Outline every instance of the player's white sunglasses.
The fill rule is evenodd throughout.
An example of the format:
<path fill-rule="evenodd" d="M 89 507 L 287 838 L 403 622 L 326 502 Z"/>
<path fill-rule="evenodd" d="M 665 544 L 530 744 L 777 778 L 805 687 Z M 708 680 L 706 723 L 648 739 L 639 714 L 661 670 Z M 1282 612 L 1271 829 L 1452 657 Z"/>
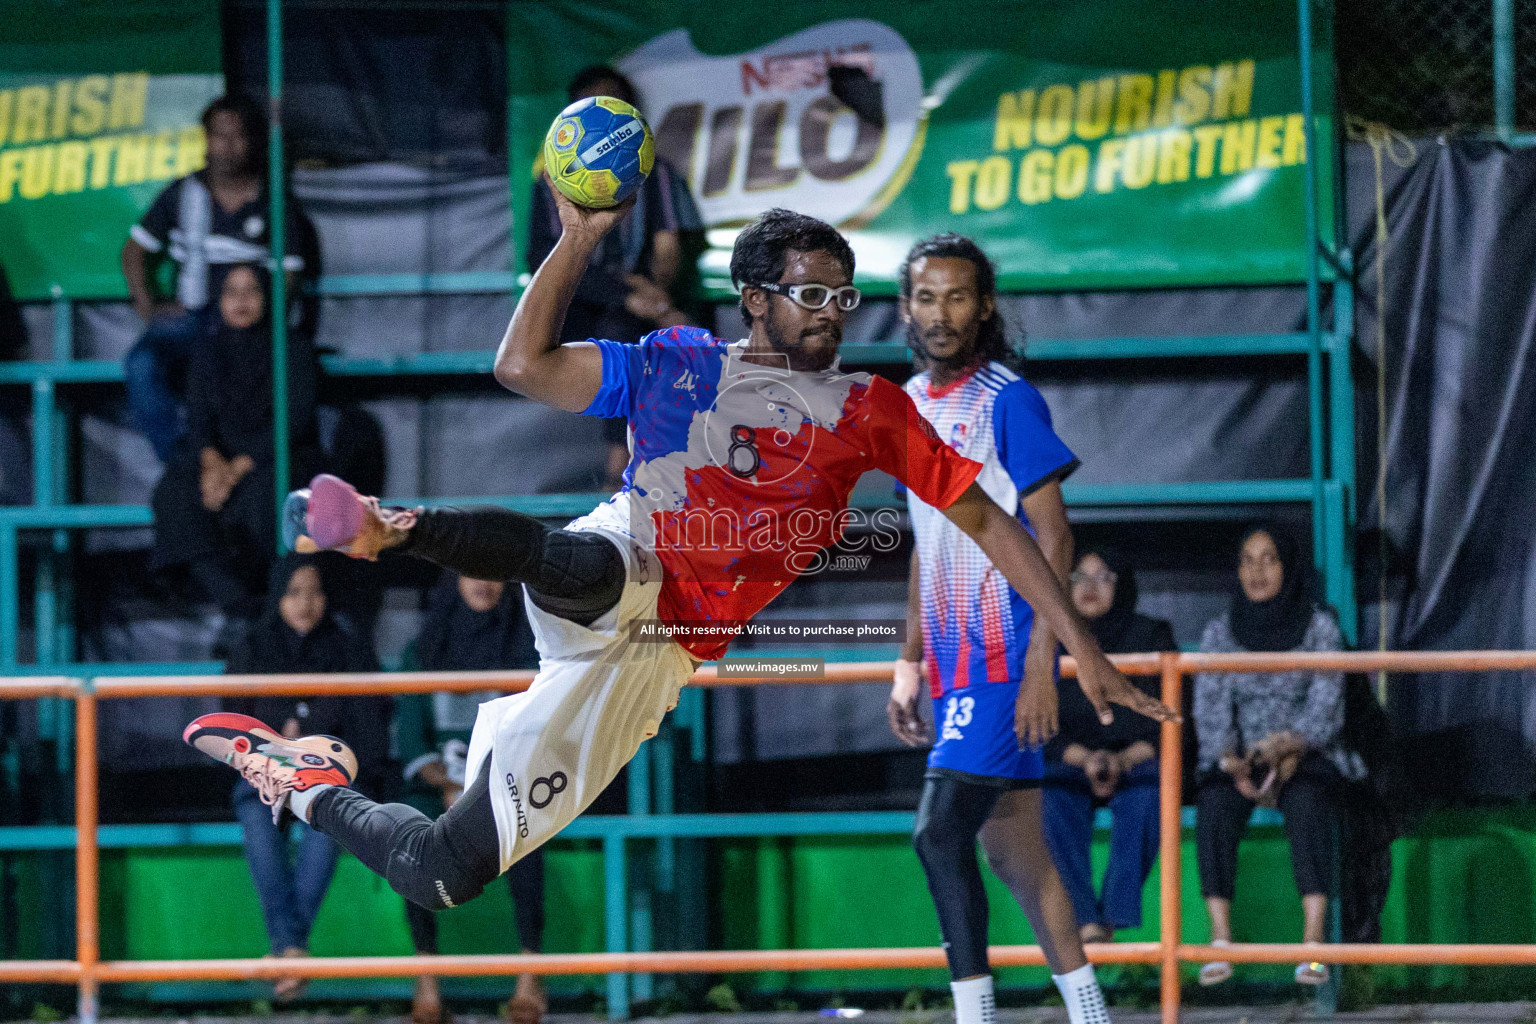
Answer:
<path fill-rule="evenodd" d="M 857 287 L 850 285 L 837 288 L 819 284 L 792 284 L 765 283 L 753 285 L 766 291 L 784 296 L 807 310 L 819 310 L 835 299 L 840 310 L 851 311 L 859 306 L 861 299 L 861 292 Z"/>

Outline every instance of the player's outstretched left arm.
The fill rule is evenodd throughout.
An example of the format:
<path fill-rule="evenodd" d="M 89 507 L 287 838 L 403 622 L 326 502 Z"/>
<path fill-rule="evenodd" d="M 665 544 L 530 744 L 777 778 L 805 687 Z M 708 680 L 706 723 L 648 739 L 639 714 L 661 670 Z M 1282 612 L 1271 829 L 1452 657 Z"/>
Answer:
<path fill-rule="evenodd" d="M 602 382 L 602 356 L 598 346 L 585 342 L 561 344 L 560 335 L 566 312 L 595 249 L 605 234 L 623 220 L 633 205 L 633 199 L 611 209 L 596 210 L 578 206 L 552 188 L 562 227 L 562 235 L 523 293 L 497 353 L 494 371 L 497 381 L 510 390 L 559 409 L 581 413 L 593 403 Z"/>
<path fill-rule="evenodd" d="M 1076 612 L 1037 544 L 1020 523 L 991 500 L 979 486 L 974 483 L 943 513 L 975 541 L 996 567 L 1077 660 L 1079 683 L 1105 725 L 1114 719 L 1109 704 L 1120 704 L 1160 722 L 1178 718 L 1174 711 L 1134 687 L 1125 676 L 1110 663 Z"/>

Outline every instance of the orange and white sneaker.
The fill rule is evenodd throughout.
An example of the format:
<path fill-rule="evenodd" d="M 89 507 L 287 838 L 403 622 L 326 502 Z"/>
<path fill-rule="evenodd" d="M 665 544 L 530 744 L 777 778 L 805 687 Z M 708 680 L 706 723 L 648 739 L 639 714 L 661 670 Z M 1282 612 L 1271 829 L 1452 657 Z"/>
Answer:
<path fill-rule="evenodd" d="M 300 553 L 331 550 L 364 560 L 376 560 L 380 552 L 403 541 L 405 532 L 415 525 L 417 510 L 384 508 L 377 498 L 359 494 L 353 486 L 331 474 L 321 474 L 312 480 L 309 488 L 290 492 L 285 502 L 282 519 L 287 546 Z"/>
<path fill-rule="evenodd" d="M 230 712 L 216 712 L 199 717 L 186 727 L 183 736 L 185 742 L 206 754 L 235 768 L 257 791 L 262 801 L 273 808 L 273 821 L 277 822 L 291 793 L 306 791 L 318 785 L 349 786 L 356 776 L 358 765 L 354 752 L 339 738 L 323 735 L 287 739 L 254 717 Z"/>

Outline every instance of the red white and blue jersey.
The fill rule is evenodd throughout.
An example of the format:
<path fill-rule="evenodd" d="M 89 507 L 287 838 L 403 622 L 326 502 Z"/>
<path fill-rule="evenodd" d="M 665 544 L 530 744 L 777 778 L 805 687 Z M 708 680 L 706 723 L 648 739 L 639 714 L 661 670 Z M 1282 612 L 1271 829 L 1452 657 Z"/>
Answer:
<path fill-rule="evenodd" d="M 585 415 L 629 419 L 631 455 L 621 491 L 571 528 L 600 528 L 630 536 L 656 553 L 664 571 L 658 614 L 663 622 L 745 623 L 815 562 L 815 554 L 838 540 L 855 515 L 846 506 L 857 479 L 872 468 L 890 473 L 933 508 L 948 508 L 983 469 L 942 442 L 901 389 L 880 377 L 831 369 L 809 373 L 743 361 L 746 342 L 725 343 L 701 329 L 682 327 L 649 334 L 637 346 L 597 340 L 603 359 L 603 383 Z M 695 658 L 717 659 L 729 645 L 728 639 L 682 642 Z"/>
<path fill-rule="evenodd" d="M 925 656 L 933 698 L 988 684 L 1006 684 L 1016 688 L 1023 676 L 1024 655 L 1033 621 L 1033 612 L 976 544 L 918 492 L 908 496 L 918 558 Z M 915 374 L 904 387 L 920 413 L 956 452 L 984 466 L 975 481 L 996 503 L 1031 529 L 1019 499 L 1051 481 L 1063 479 L 1079 466 L 1078 460 L 1053 429 L 1049 409 L 1037 389 L 1000 363 L 991 362 L 942 388 L 933 387 L 928 373 Z"/>

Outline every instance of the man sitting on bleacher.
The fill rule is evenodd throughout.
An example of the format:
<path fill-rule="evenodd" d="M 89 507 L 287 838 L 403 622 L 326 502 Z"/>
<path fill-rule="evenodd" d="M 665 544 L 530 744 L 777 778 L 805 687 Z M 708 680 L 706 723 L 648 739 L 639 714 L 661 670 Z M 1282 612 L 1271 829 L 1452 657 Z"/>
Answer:
<path fill-rule="evenodd" d="M 267 187 L 267 120 L 258 102 L 239 94 L 215 99 L 201 115 L 207 142 L 206 168 L 172 182 L 159 195 L 123 245 L 121 261 L 133 306 L 147 329 L 125 358 L 125 379 L 133 424 L 144 432 L 162 463 L 168 462 L 181 431 L 186 371 L 197 344 L 211 331 L 224 275 L 234 263 L 269 263 L 269 195 Z M 290 285 L 318 271 L 318 240 L 314 228 L 291 193 L 286 198 L 284 266 Z M 175 298 L 167 301 L 155 297 L 154 280 L 157 258 L 168 258 L 177 265 Z"/>

